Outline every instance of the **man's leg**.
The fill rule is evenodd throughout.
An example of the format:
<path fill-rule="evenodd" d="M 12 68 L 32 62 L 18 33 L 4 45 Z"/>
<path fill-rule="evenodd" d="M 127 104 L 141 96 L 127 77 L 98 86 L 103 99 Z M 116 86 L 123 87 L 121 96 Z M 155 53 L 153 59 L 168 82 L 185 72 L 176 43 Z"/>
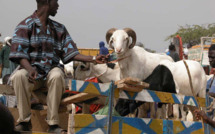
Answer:
<path fill-rule="evenodd" d="M 31 97 L 31 93 L 34 87 L 34 84 L 29 82 L 28 77 L 28 72 L 24 69 L 20 69 L 22 70 L 18 70 L 11 78 L 13 89 L 14 87 L 15 94 L 17 98 L 18 107 L 19 117 L 18 122 L 29 122 L 30 120 L 31 111 L 30 113 L 31 106 L 31 102 L 30 101 Z"/>
<path fill-rule="evenodd" d="M 65 89 L 65 80 L 63 71 L 59 68 L 55 67 L 48 73 L 47 80 L 48 93 L 47 98 L 47 107 L 48 105 L 47 114 L 47 122 L 50 126 L 53 125 L 57 125 L 59 124 L 59 120 L 58 111 L 61 100 L 62 95 Z"/>
<path fill-rule="evenodd" d="M 30 112 L 31 106 L 30 100 L 31 96 L 31 93 L 33 89 L 34 85 L 28 81 L 28 76 L 27 78 L 28 72 L 24 69 L 20 69 L 22 70 L 19 70 L 11 77 L 12 85 L 14 89 L 17 100 L 18 106 L 19 117 L 17 122 L 19 122 L 15 129 L 18 131 L 29 131 L 31 126 L 30 118 L 31 116 L 31 110 Z"/>
<path fill-rule="evenodd" d="M 38 89 L 42 84 L 41 85 L 41 81 L 36 83 L 34 86 L 34 84 L 29 82 L 28 78 L 28 74 L 27 70 L 23 69 L 19 70 L 18 70 L 11 78 L 13 89 L 14 87 L 15 94 L 17 98 L 18 107 L 19 117 L 17 122 L 19 122 L 19 123 L 16 127 L 17 131 L 27 131 L 31 129 L 29 129 L 31 122 L 30 124 L 31 112 L 31 94 L 34 89 Z"/>

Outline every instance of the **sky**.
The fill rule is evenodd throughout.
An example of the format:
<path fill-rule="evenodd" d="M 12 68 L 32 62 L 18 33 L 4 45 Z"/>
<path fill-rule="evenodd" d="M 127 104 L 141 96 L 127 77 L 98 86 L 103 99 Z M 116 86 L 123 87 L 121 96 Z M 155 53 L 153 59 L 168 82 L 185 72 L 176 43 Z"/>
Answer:
<path fill-rule="evenodd" d="M 142 42 L 145 46 L 147 48 L 163 53 L 170 43 L 170 41 L 164 41 L 169 35 L 173 34 L 178 30 L 179 26 L 192 25 L 202 25 L 215 23 L 215 0 L 59 0 L 59 7 L 57 15 L 53 19 L 65 25 L 72 38 L 79 48 L 98 48 L 99 41 L 105 41 L 105 35 L 109 28 L 113 28 L 122 29 L 128 27 L 133 29 L 137 35 L 137 42 Z M 0 32 L 2 35 L 0 41 L 3 41 L 4 37 L 8 36 L 12 36 L 15 28 L 21 21 L 32 14 L 36 9 L 36 0 L 0 0 L 1 9 L 0 10 Z"/>

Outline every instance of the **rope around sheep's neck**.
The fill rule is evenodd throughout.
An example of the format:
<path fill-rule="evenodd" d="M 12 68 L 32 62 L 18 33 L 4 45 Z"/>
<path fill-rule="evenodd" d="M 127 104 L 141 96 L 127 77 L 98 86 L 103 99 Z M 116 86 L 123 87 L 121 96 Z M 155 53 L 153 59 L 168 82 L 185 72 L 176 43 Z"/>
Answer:
<path fill-rule="evenodd" d="M 194 95 L 193 83 L 192 85 L 192 80 L 189 68 L 185 60 L 182 61 L 184 62 L 188 75 L 189 79 L 190 87 L 192 91 L 192 93 L 197 103 L 197 107 L 200 111 L 201 110 L 200 107 L 199 103 L 195 94 Z M 203 119 L 201 116 L 202 126 L 204 132 L 204 124 Z"/>
<path fill-rule="evenodd" d="M 94 76 L 97 78 L 99 78 L 100 77 L 108 71 L 108 66 L 106 64 L 106 70 L 102 73 L 97 76 L 97 75 Z"/>
<path fill-rule="evenodd" d="M 106 63 L 115 63 L 122 60 L 127 58 L 131 56 L 132 55 L 130 55 L 120 58 L 117 59 L 112 61 Z"/>

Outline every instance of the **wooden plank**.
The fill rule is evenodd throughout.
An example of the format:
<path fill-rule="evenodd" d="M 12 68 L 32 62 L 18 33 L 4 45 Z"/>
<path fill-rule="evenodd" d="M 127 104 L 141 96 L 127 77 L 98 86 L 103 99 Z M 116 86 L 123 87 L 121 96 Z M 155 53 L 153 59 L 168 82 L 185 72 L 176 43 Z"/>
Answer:
<path fill-rule="evenodd" d="M 117 84 L 117 89 L 124 90 L 130 92 L 139 92 L 143 90 L 143 88 L 146 88 L 146 86 L 138 85 L 132 85 L 124 83 L 119 83 L 121 84 Z"/>
<path fill-rule="evenodd" d="M 78 94 L 70 96 L 71 97 L 67 97 L 61 101 L 61 105 L 67 105 L 68 104 L 81 102 L 87 100 L 98 96 L 98 95 L 87 93 L 78 93 Z"/>
<path fill-rule="evenodd" d="M 148 133 L 153 134 L 172 133 L 204 133 L 201 122 L 178 121 L 169 120 L 153 119 L 139 118 L 119 117 L 113 116 L 112 133 L 115 134 L 119 133 L 126 134 L 131 134 Z M 107 120 L 108 116 L 104 115 L 91 115 L 87 114 L 75 115 L 71 115 L 70 113 L 71 118 L 70 119 L 72 123 L 71 124 L 69 131 L 75 133 L 73 134 L 91 133 L 102 134 L 106 132 L 107 126 Z"/>
<path fill-rule="evenodd" d="M 140 79 L 136 78 L 133 78 L 129 77 L 127 78 L 126 78 L 119 80 L 115 82 L 115 85 L 123 83 L 129 84 L 133 85 L 131 84 L 135 85 L 140 83 L 141 82 Z"/>
<path fill-rule="evenodd" d="M 149 84 L 141 81 L 137 78 L 133 78 L 129 77 L 121 80 L 116 81 L 115 84 L 116 86 L 117 84 L 117 88 L 123 90 L 131 92 L 138 92 L 142 91 L 143 88 L 148 88 L 149 86 Z"/>
<path fill-rule="evenodd" d="M 15 95 L 15 93 L 12 87 L 8 85 L 6 85 L 0 84 L 0 94 L 11 95 Z"/>

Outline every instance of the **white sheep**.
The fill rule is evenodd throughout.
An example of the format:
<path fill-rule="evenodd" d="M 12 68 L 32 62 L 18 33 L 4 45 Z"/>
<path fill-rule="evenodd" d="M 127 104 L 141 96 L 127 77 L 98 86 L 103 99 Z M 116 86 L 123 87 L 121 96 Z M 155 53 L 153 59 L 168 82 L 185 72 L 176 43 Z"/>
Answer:
<path fill-rule="evenodd" d="M 66 64 L 63 64 L 63 63 L 60 59 L 60 64 L 62 64 L 64 65 L 64 71 L 66 76 L 72 78 L 73 78 L 74 74 L 73 63 L 73 61 Z"/>
<path fill-rule="evenodd" d="M 114 28 L 111 29 L 106 32 L 106 40 L 110 47 L 114 50 L 116 54 L 118 59 L 122 59 L 118 61 L 120 69 L 120 78 L 133 77 L 138 78 L 142 80 L 145 80 L 152 72 L 155 68 L 155 67 L 159 65 L 160 61 L 164 60 L 168 60 L 172 62 L 173 62 L 172 58 L 170 56 L 153 53 L 147 52 L 144 48 L 136 46 L 135 47 L 136 39 L 136 34 L 133 29 L 127 28 L 126 28 L 122 30 L 118 30 Z M 152 111 L 152 108 L 151 111 L 151 115 L 155 115 L 154 112 L 156 111 Z"/>
<path fill-rule="evenodd" d="M 133 30 L 129 28 L 125 28 L 124 30 L 118 30 L 114 28 L 107 31 L 106 38 L 107 42 L 112 49 L 116 52 L 118 59 L 123 59 L 119 61 L 118 60 L 121 73 L 120 78 L 130 77 L 134 77 L 138 78 L 142 80 L 151 79 L 150 81 L 153 83 L 153 79 L 150 78 L 154 69 L 160 64 L 166 66 L 164 70 L 169 71 L 168 75 L 172 77 L 172 81 L 174 89 L 172 87 L 167 91 L 173 93 L 175 92 L 180 93 L 186 95 L 190 95 L 192 96 L 187 73 L 185 66 L 182 61 L 175 63 L 173 61 L 169 56 L 156 54 L 147 52 L 142 48 L 135 46 L 136 40 L 136 34 Z M 195 93 L 199 95 L 199 97 L 205 97 L 206 77 L 203 69 L 199 63 L 194 61 L 186 61 L 191 71 L 191 76 L 192 76 Z M 174 108 L 176 118 L 179 118 L 178 109 Z M 169 86 L 171 82 L 166 82 L 165 87 L 163 91 L 167 90 L 165 88 Z M 157 87 L 162 89 L 159 82 Z M 163 74 L 165 72 L 159 72 L 159 68 L 157 73 Z M 154 90 L 158 90 L 156 87 Z M 153 77 L 156 79 L 158 77 Z M 184 118 L 186 116 L 182 115 Z M 131 41 L 132 38 L 132 43 Z"/>
<path fill-rule="evenodd" d="M 120 74 L 120 78 L 133 77 L 134 77 L 138 78 L 142 80 L 146 79 L 160 62 L 160 61 L 165 60 L 173 61 L 171 57 L 170 56 L 153 53 L 147 52 L 144 48 L 136 46 L 135 47 L 136 39 L 136 34 L 133 30 L 129 28 L 125 28 L 124 30 L 118 30 L 114 28 L 111 29 L 106 32 L 106 38 L 107 42 L 112 49 L 114 49 L 118 59 L 123 59 L 118 61 L 121 73 Z M 131 37 L 132 39 L 132 44 L 131 41 Z"/>
<path fill-rule="evenodd" d="M 189 79 L 188 75 L 187 70 L 183 61 L 173 62 L 165 61 L 161 61 L 160 65 L 163 65 L 167 67 L 171 72 L 172 73 L 176 88 L 176 92 L 179 94 L 181 94 L 189 96 L 193 96 L 193 94 L 190 86 Z M 202 67 L 199 62 L 194 61 L 190 60 L 185 60 L 185 61 L 187 64 L 191 75 L 193 88 L 194 90 L 194 95 L 200 97 L 205 98 L 206 93 L 206 89 L 207 79 L 204 69 Z M 178 109 L 178 105 L 174 105 L 174 117 L 177 119 L 179 118 L 179 111 L 175 109 Z M 180 105 L 181 112 L 182 116 L 182 120 L 185 120 L 186 114 L 184 110 L 183 109 L 183 105 Z M 191 111 L 192 113 L 193 111 L 192 107 L 189 107 Z"/>
<path fill-rule="evenodd" d="M 95 77 L 96 77 L 103 83 L 107 83 L 113 81 L 111 80 L 115 81 L 120 80 L 119 76 L 120 74 L 120 70 L 118 64 L 115 65 L 114 69 L 109 68 L 106 64 L 98 64 L 94 65 L 93 63 L 85 63 L 87 64 L 80 62 L 77 67 L 75 71 L 75 76 L 74 78 L 78 80 L 84 80 L 88 78 Z"/>

